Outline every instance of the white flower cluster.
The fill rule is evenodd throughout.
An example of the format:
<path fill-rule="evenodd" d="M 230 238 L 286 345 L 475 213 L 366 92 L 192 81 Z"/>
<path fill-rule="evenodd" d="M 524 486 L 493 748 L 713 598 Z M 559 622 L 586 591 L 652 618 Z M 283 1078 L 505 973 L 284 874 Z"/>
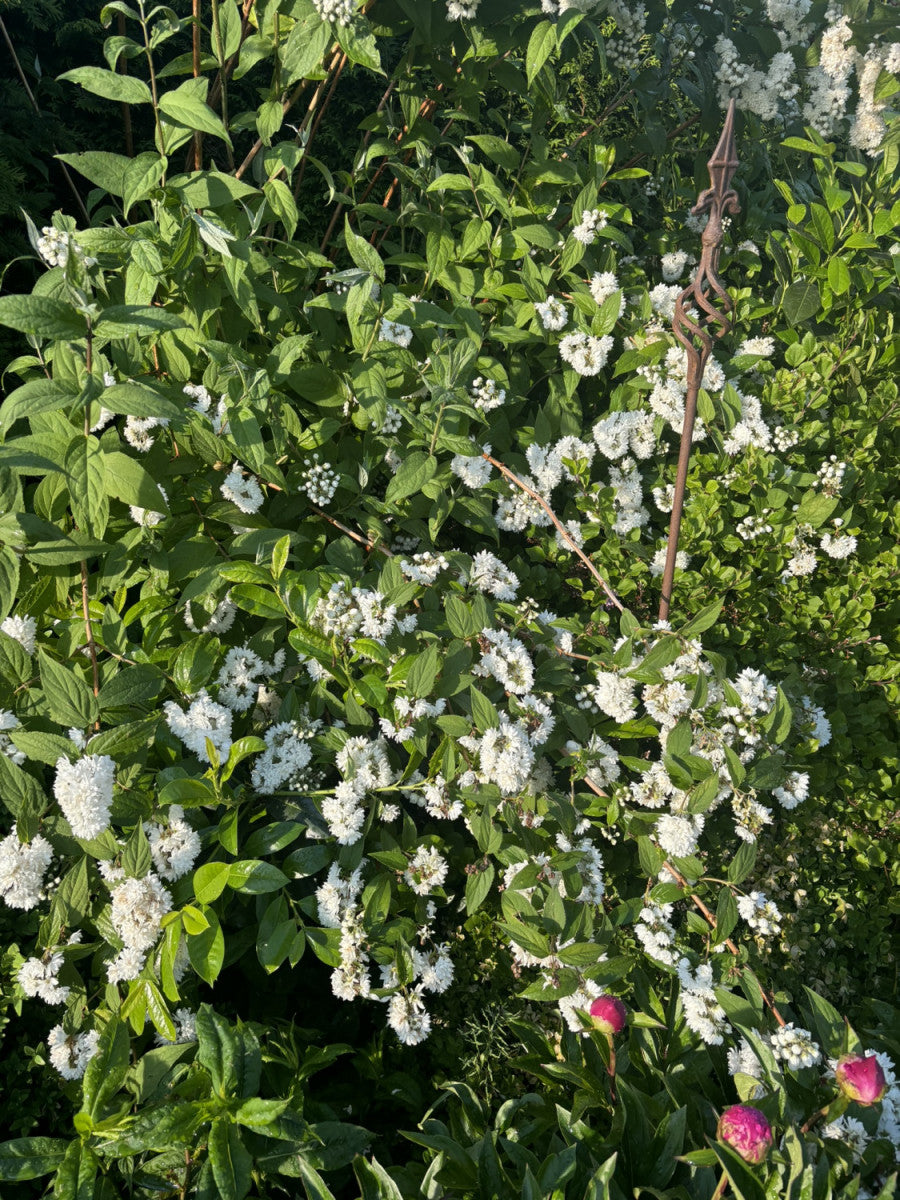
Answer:
<path fill-rule="evenodd" d="M 614 343 L 611 335 L 595 337 L 579 331 L 564 336 L 559 345 L 560 357 L 581 376 L 586 377 L 597 375 L 604 367 Z"/>
<path fill-rule="evenodd" d="M 319 463 L 319 454 L 315 452 L 311 458 L 304 458 L 304 467 L 301 477 L 300 490 L 305 491 L 310 501 L 315 504 L 325 506 L 330 503 L 339 485 L 340 477 L 329 462 Z"/>
<path fill-rule="evenodd" d="M 109 982 L 114 983 L 136 979 L 143 967 L 147 953 L 160 937 L 162 919 L 172 908 L 172 896 L 153 872 L 140 879 L 126 878 L 112 885 L 111 920 L 116 933 L 125 947 L 106 965 Z"/>
<path fill-rule="evenodd" d="M 703 815 L 697 814 L 686 814 L 682 815 L 664 814 L 658 820 L 655 827 L 655 835 L 662 851 L 671 857 L 684 858 L 694 854 L 705 822 Z"/>
<path fill-rule="evenodd" d="M 472 456 L 457 454 L 451 461 L 451 469 L 462 481 L 468 488 L 479 489 L 483 487 L 489 482 L 493 469 L 493 465 L 480 455 Z M 481 448 L 485 454 L 489 454 L 491 449 L 490 445 L 486 445 Z"/>
<path fill-rule="evenodd" d="M 219 602 L 207 621 L 198 630 L 193 614 L 190 601 L 185 604 L 184 617 L 186 626 L 194 632 L 221 634 L 227 632 L 233 624 L 236 616 L 236 607 L 227 595 L 223 600 Z"/>
<path fill-rule="evenodd" d="M 466 772 L 459 780 L 460 787 L 471 786 L 479 779 L 485 782 L 496 784 L 504 795 L 517 795 L 525 789 L 531 777 L 535 757 L 533 747 L 526 728 L 522 722 L 512 722 L 506 714 L 501 714 L 498 726 L 487 730 L 481 738 L 469 736 L 460 739 L 459 744 L 466 750 L 478 754 L 479 772 Z"/>
<path fill-rule="evenodd" d="M 331 863 L 326 880 L 315 890 L 319 921 L 325 928 L 340 928 L 343 920 L 347 913 L 354 909 L 363 886 L 363 870 L 367 863 L 367 859 L 362 859 L 358 866 L 352 870 L 346 878 L 343 877 L 338 863 Z"/>
<path fill-rule="evenodd" d="M 150 432 L 155 429 L 167 427 L 169 423 L 167 418 L 156 418 L 150 417 L 142 418 L 131 415 L 127 417 L 123 432 L 124 437 L 129 444 L 140 453 L 147 453 L 154 446 L 155 439 Z"/>
<path fill-rule="evenodd" d="M 52 226 L 43 226 L 37 242 L 37 251 L 49 267 L 65 267 L 71 249 L 75 248 L 74 240 L 69 233 L 59 230 Z"/>
<path fill-rule="evenodd" d="M 759 336 L 746 339 L 741 343 L 736 352 L 736 356 L 751 355 L 768 358 L 774 354 L 775 346 L 774 338 L 770 337 Z"/>
<path fill-rule="evenodd" d="M 715 42 L 715 51 L 718 61 L 716 76 L 719 87 L 719 101 L 724 109 L 733 96 L 739 109 L 751 111 L 765 121 L 771 121 L 778 117 L 781 106 L 794 99 L 799 91 L 799 84 L 795 78 L 795 64 L 792 55 L 786 50 L 778 51 L 770 61 L 767 70 L 763 71 L 742 62 L 738 51 L 732 40 L 721 34 Z"/>
<path fill-rule="evenodd" d="M 33 654 L 35 649 L 36 629 L 36 619 L 28 615 L 17 615 L 7 617 L 0 625 L 0 630 L 19 643 L 27 654 Z"/>
<path fill-rule="evenodd" d="M 593 438 L 600 452 L 608 459 L 615 460 L 623 458 L 630 452 L 637 458 L 642 460 L 650 458 L 656 448 L 656 439 L 654 434 L 652 414 L 638 411 L 617 411 L 608 413 L 593 426 Z"/>
<path fill-rule="evenodd" d="M 762 1065 L 755 1051 L 746 1038 L 741 1037 L 738 1047 L 728 1048 L 727 1059 L 729 1072 L 733 1076 L 739 1073 L 759 1081 L 762 1077 Z M 750 1099 L 761 1098 L 765 1093 L 765 1089 L 762 1084 L 757 1084 L 748 1095 Z"/>
<path fill-rule="evenodd" d="M 506 390 L 502 388 L 494 381 L 490 379 L 485 379 L 479 376 L 473 380 L 470 393 L 474 406 L 484 413 L 491 411 L 501 406 L 506 398 Z"/>
<path fill-rule="evenodd" d="M 680 278 L 686 266 L 693 261 L 693 257 L 687 252 L 680 249 L 663 254 L 661 258 L 661 267 L 664 283 L 671 284 Z"/>
<path fill-rule="evenodd" d="M 589 281 L 589 288 L 592 297 L 598 305 L 602 305 L 610 296 L 620 289 L 619 281 L 613 272 L 595 272 Z M 620 293 L 619 316 L 623 314 L 625 307 L 625 298 L 624 293 Z"/>
<path fill-rule="evenodd" d="M 308 742 L 309 730 L 306 737 L 296 722 L 282 722 L 270 726 L 264 736 L 266 748 L 255 761 L 251 774 L 251 782 L 257 793 L 264 795 L 271 794 L 286 786 L 291 790 L 299 790 L 305 778 L 304 773 L 313 755 Z"/>
<path fill-rule="evenodd" d="M 483 593 L 489 594 L 502 601 L 515 601 L 520 584 L 518 577 L 499 558 L 488 550 L 477 551 L 472 560 L 472 565 L 465 580 L 471 586 Z"/>
<path fill-rule="evenodd" d="M 20 986 L 27 997 L 38 997 L 48 1004 L 54 1005 L 66 1002 L 71 990 L 67 985 L 59 985 L 58 974 L 64 962 L 64 956 L 60 950 L 48 951 L 40 958 L 30 957 L 21 965 L 17 977 Z"/>
<path fill-rule="evenodd" d="M 759 891 L 753 891 L 737 899 L 737 906 L 739 914 L 748 924 L 753 931 L 764 937 L 768 937 L 776 935 L 780 932 L 782 915 L 775 904 Z"/>
<path fill-rule="evenodd" d="M 348 589 L 344 581 L 340 580 L 330 586 L 328 594 L 318 601 L 312 615 L 311 624 L 327 636 L 337 636 L 347 641 L 358 636 L 363 636 L 383 643 L 389 634 L 395 629 L 403 633 L 411 632 L 417 623 L 415 614 L 398 620 L 396 605 L 385 605 L 383 594 L 377 591 L 361 588 Z"/>
<path fill-rule="evenodd" d="M 482 656 L 480 662 L 472 668 L 474 674 L 481 676 L 493 676 L 507 691 L 520 694 L 530 692 L 534 679 L 534 666 L 524 644 L 504 630 L 483 629 L 481 635 Z"/>
<path fill-rule="evenodd" d="M 436 848 L 428 846 L 418 846 L 403 874 L 405 882 L 415 894 L 425 896 L 443 884 L 448 872 L 448 864 Z"/>
<path fill-rule="evenodd" d="M 221 761 L 227 760 L 231 747 L 232 713 L 230 709 L 213 701 L 203 688 L 185 712 L 173 701 L 168 701 L 164 706 L 167 723 L 172 732 L 203 762 L 210 763 L 206 741 L 211 742 Z"/>
<path fill-rule="evenodd" d="M 551 331 L 561 331 L 568 322 L 568 314 L 561 300 L 553 296 L 548 296 L 546 300 L 535 304 L 535 309 L 541 320 L 544 329 Z"/>
<path fill-rule="evenodd" d="M 196 1014 L 186 1007 L 180 1007 L 172 1014 L 175 1027 L 175 1036 L 174 1041 L 170 1041 L 161 1034 L 157 1033 L 155 1041 L 158 1046 L 189 1044 L 197 1041 L 196 1026 Z"/>
<path fill-rule="evenodd" d="M 495 521 L 499 528 L 520 533 L 530 525 L 541 527 L 552 524 L 551 519 L 544 507 L 532 496 L 510 482 L 509 494 L 498 500 L 494 516 Z M 534 491 L 538 491 L 535 479 L 528 475 L 520 476 L 523 483 Z"/>
<path fill-rule="evenodd" d="M 809 1031 L 794 1026 L 792 1021 L 772 1032 L 768 1039 L 773 1056 L 787 1067 L 793 1070 L 814 1066 L 821 1061 L 822 1055 L 819 1047 L 814 1041 Z"/>
<path fill-rule="evenodd" d="M 192 408 L 201 415 L 208 417 L 212 425 L 213 431 L 216 435 L 221 434 L 227 423 L 227 398 L 223 393 L 214 410 L 212 397 L 204 385 L 185 384 L 182 392 L 194 401 Z"/>
<path fill-rule="evenodd" d="M 0 753 L 11 759 L 17 765 L 22 765 L 26 759 L 24 752 L 18 750 L 8 734 L 20 728 L 20 723 L 15 714 L 8 710 L 0 709 Z"/>
<path fill-rule="evenodd" d="M 76 1080 L 83 1076 L 88 1063 L 97 1053 L 99 1046 L 99 1032 L 91 1030 L 79 1034 L 67 1034 L 60 1023 L 50 1031 L 47 1041 L 51 1063 L 65 1080 Z"/>
<path fill-rule="evenodd" d="M 0 896 L 9 907 L 28 911 L 35 907 L 43 897 L 44 877 L 53 855 L 53 850 L 49 842 L 38 833 L 29 843 L 20 842 L 15 823 L 12 830 L 0 843 Z"/>
<path fill-rule="evenodd" d="M 327 823 L 331 834 L 341 845 L 352 845 L 360 839 L 366 814 L 363 804 L 368 791 L 390 787 L 396 778 L 388 758 L 386 744 L 383 736 L 371 741 L 362 736 L 348 739 L 336 757 L 336 764 L 343 777 L 331 796 L 322 801 L 322 815 Z"/>
<path fill-rule="evenodd" d="M 166 825 L 144 822 L 144 829 L 147 835 L 156 872 L 165 880 L 176 881 L 191 871 L 201 849 L 201 843 L 199 835 L 186 820 L 181 806 L 173 804 L 167 811 Z"/>
<path fill-rule="evenodd" d="M 471 20 L 475 18 L 480 4 L 481 0 L 447 0 L 446 6 L 447 12 L 447 19 L 451 21 L 465 19 Z"/>
<path fill-rule="evenodd" d="M 774 445 L 781 453 L 785 453 L 799 442 L 799 431 L 795 429 L 790 429 L 784 426 L 777 426 L 772 434 Z"/>
<path fill-rule="evenodd" d="M 431 551 L 426 551 L 413 555 L 411 560 L 401 559 L 400 568 L 403 574 L 412 581 L 428 586 L 432 585 L 436 580 L 440 572 L 449 568 L 449 564 L 446 558 L 441 554 L 436 554 Z"/>
<path fill-rule="evenodd" d="M 263 681 L 278 674 L 283 669 L 285 654 L 283 650 L 277 651 L 272 663 L 266 663 L 248 645 L 229 649 L 216 681 L 218 688 L 218 700 L 235 713 L 247 712 L 257 700 L 259 689 Z"/>
<path fill-rule="evenodd" d="M 54 794 L 76 838 L 92 839 L 109 827 L 114 783 L 115 765 L 111 757 L 104 755 L 87 755 L 73 762 L 62 755 L 57 761 Z"/>
<path fill-rule="evenodd" d="M 596 239 L 598 233 L 607 226 L 608 214 L 604 209 L 589 209 L 582 210 L 580 222 L 573 228 L 572 235 L 575 239 L 584 245 L 591 245 Z"/>
<path fill-rule="evenodd" d="M 345 27 L 350 25 L 356 10 L 355 0 L 313 0 L 313 6 L 322 21 L 332 22 L 341 26 Z"/>
<path fill-rule="evenodd" d="M 840 560 L 848 557 L 855 552 L 857 545 L 857 538 L 851 535 L 844 535 L 834 536 L 829 531 L 822 536 L 820 544 L 821 548 L 830 558 Z"/>
<path fill-rule="evenodd" d="M 446 702 L 443 698 L 432 702 L 423 699 L 411 700 L 401 695 L 394 698 L 394 711 L 397 719 L 395 723 L 385 718 L 380 718 L 380 726 L 385 737 L 400 744 L 407 741 L 415 735 L 414 723 L 424 717 L 437 717 L 445 711 Z"/>
<path fill-rule="evenodd" d="M 766 508 L 761 515 L 749 514 L 738 522 L 736 528 L 737 535 L 744 541 L 751 541 L 765 534 L 772 534 L 773 526 L 766 521 L 766 516 L 773 510 Z"/>
<path fill-rule="evenodd" d="M 676 284 L 660 283 L 650 290 L 649 297 L 653 311 L 665 320 L 671 321 L 674 316 L 676 302 L 682 289 Z"/>
<path fill-rule="evenodd" d="M 409 346 L 412 339 L 412 330 L 409 326 L 383 318 L 381 324 L 379 338 L 383 341 L 387 341 L 405 348 Z"/>
<path fill-rule="evenodd" d="M 246 514 L 255 514 L 261 507 L 264 501 L 264 496 L 257 479 L 251 474 L 246 479 L 239 463 L 235 460 L 231 470 L 221 485 L 220 490 L 224 498 L 232 503 L 242 512 Z"/>
<path fill-rule="evenodd" d="M 788 548 L 792 551 L 792 556 L 787 563 L 783 577 L 806 577 L 815 571 L 817 564 L 815 552 L 808 540 L 813 534 L 812 528 L 806 524 L 797 525 Z"/>
<path fill-rule="evenodd" d="M 676 958 L 673 948 L 675 941 L 675 931 L 669 919 L 672 912 L 672 904 L 659 904 L 651 900 L 640 912 L 640 920 L 635 926 L 635 933 L 644 948 L 645 953 L 650 957 L 665 965 L 675 966 Z"/>
<path fill-rule="evenodd" d="M 685 1020 L 689 1028 L 707 1044 L 718 1045 L 723 1043 L 723 1033 L 728 1027 L 725 1011 L 718 1003 L 713 986 L 713 974 L 711 965 L 707 963 L 700 964 L 693 973 L 687 958 L 681 958 L 676 966 L 681 987 L 680 999 Z"/>
<path fill-rule="evenodd" d="M 630 7 L 624 0 L 608 0 L 607 13 L 616 22 L 616 33 L 606 41 L 605 51 L 608 62 L 618 69 L 624 71 L 637 69 L 640 65 L 642 54 L 647 15 L 647 11 L 644 5 L 639 2 Z"/>

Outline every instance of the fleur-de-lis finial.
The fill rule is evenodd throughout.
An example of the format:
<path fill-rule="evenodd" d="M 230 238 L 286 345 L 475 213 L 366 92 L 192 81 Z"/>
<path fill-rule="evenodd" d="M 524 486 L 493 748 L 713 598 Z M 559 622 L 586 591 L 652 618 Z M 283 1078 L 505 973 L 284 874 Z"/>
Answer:
<path fill-rule="evenodd" d="M 726 214 L 737 214 L 740 210 L 737 193 L 729 186 L 739 163 L 734 135 L 735 101 L 731 99 L 721 135 L 708 164 L 711 187 L 703 191 L 691 211 L 696 215 L 708 213 L 708 222 L 701 235 L 702 247 L 701 258 L 692 281 L 677 297 L 673 322 L 673 332 L 686 351 L 687 359 L 685 411 L 666 557 L 663 575 L 659 620 L 668 618 L 677 549 L 698 395 L 705 367 L 711 351 L 714 337 L 721 338 L 732 329 L 729 315 L 733 306 L 718 273 Z"/>

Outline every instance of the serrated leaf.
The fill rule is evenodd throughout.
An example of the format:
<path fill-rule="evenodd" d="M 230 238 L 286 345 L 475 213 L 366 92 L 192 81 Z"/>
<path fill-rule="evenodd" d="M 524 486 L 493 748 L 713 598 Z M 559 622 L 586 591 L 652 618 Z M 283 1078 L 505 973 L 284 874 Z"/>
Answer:
<path fill-rule="evenodd" d="M 87 683 L 71 670 L 50 657 L 43 649 L 38 648 L 38 656 L 41 684 L 49 713 L 53 720 L 65 727 L 86 728 L 96 720 L 98 709 L 97 700 Z"/>
<path fill-rule="evenodd" d="M 58 76 L 56 80 L 76 83 L 87 91 L 100 97 L 128 104 L 152 103 L 152 95 L 149 87 L 145 82 L 131 75 L 124 75 L 98 67 L 84 66 L 69 70 Z"/>

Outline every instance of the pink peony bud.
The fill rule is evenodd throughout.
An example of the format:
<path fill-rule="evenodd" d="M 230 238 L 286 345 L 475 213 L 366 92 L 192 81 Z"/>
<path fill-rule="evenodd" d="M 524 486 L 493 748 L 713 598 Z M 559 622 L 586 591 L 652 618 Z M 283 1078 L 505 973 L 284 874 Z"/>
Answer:
<path fill-rule="evenodd" d="M 753 1164 L 761 1163 L 766 1157 L 773 1141 L 771 1127 L 765 1115 L 757 1109 L 748 1105 L 736 1104 L 724 1110 L 718 1122 L 717 1139 L 729 1146 L 746 1162 Z"/>
<path fill-rule="evenodd" d="M 881 1066 L 874 1055 L 846 1054 L 839 1059 L 836 1069 L 836 1078 L 841 1091 L 847 1098 L 855 1101 L 864 1106 L 875 1104 L 883 1098 L 887 1090 L 887 1082 Z"/>
<path fill-rule="evenodd" d="M 612 995 L 604 994 L 594 1000 L 590 1005 L 589 1013 L 593 1020 L 594 1027 L 607 1035 L 616 1035 L 622 1032 L 625 1026 L 627 1018 L 627 1009 L 621 1000 Z"/>

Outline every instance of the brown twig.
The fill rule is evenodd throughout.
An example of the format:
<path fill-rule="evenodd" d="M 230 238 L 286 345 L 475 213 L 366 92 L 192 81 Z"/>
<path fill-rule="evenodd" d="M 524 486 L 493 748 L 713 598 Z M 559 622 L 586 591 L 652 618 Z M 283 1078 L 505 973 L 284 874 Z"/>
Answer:
<path fill-rule="evenodd" d="M 533 489 L 526 484 L 500 461 L 486 453 L 481 456 L 493 465 L 509 480 L 536 501 L 544 509 L 564 541 L 583 562 L 600 585 L 609 599 L 620 611 L 624 611 L 623 606 L 607 582 L 597 570 L 553 512 L 548 503 Z"/>
<path fill-rule="evenodd" d="M 36 114 L 42 115 L 42 112 L 30 87 L 2 17 L 0 17 L 0 30 L 11 55 L 21 82 L 32 106 Z M 86 223 L 90 224 L 90 218 L 83 200 L 74 183 L 65 163 L 60 161 L 60 167 Z M 54 145 L 53 152 L 56 157 L 58 153 Z"/>
<path fill-rule="evenodd" d="M 93 693 L 96 698 L 99 694 L 99 675 L 96 644 L 94 640 L 91 617 L 89 607 L 89 586 L 87 564 L 85 560 L 81 560 L 80 566 L 81 580 L 82 608 L 88 647 L 92 669 Z M 94 724 L 95 731 L 99 731 L 100 724 L 99 717 Z"/>
<path fill-rule="evenodd" d="M 201 34 L 200 11 L 200 0 L 192 0 L 192 72 L 195 79 L 201 75 Z M 202 170 L 202 156 L 203 136 L 201 131 L 194 131 L 192 140 L 193 150 L 193 160 L 194 170 L 198 171 Z"/>
<path fill-rule="evenodd" d="M 313 511 L 319 516 L 351 538 L 369 550 L 377 550 L 388 557 L 394 557 L 393 553 L 389 548 L 378 542 L 374 542 L 364 537 L 338 520 L 312 504 Z"/>
<path fill-rule="evenodd" d="M 303 153 L 293 190 L 294 199 L 298 198 L 305 173 L 309 151 L 324 115 L 331 101 L 338 82 L 348 59 L 347 54 L 343 53 L 332 78 L 331 83 L 323 104 L 316 114 L 311 126 L 309 134 L 303 147 Z M 306 122 L 314 110 L 321 92 L 320 87 L 315 94 L 301 128 L 305 128 Z M 298 140 L 300 135 L 298 131 Z"/>

